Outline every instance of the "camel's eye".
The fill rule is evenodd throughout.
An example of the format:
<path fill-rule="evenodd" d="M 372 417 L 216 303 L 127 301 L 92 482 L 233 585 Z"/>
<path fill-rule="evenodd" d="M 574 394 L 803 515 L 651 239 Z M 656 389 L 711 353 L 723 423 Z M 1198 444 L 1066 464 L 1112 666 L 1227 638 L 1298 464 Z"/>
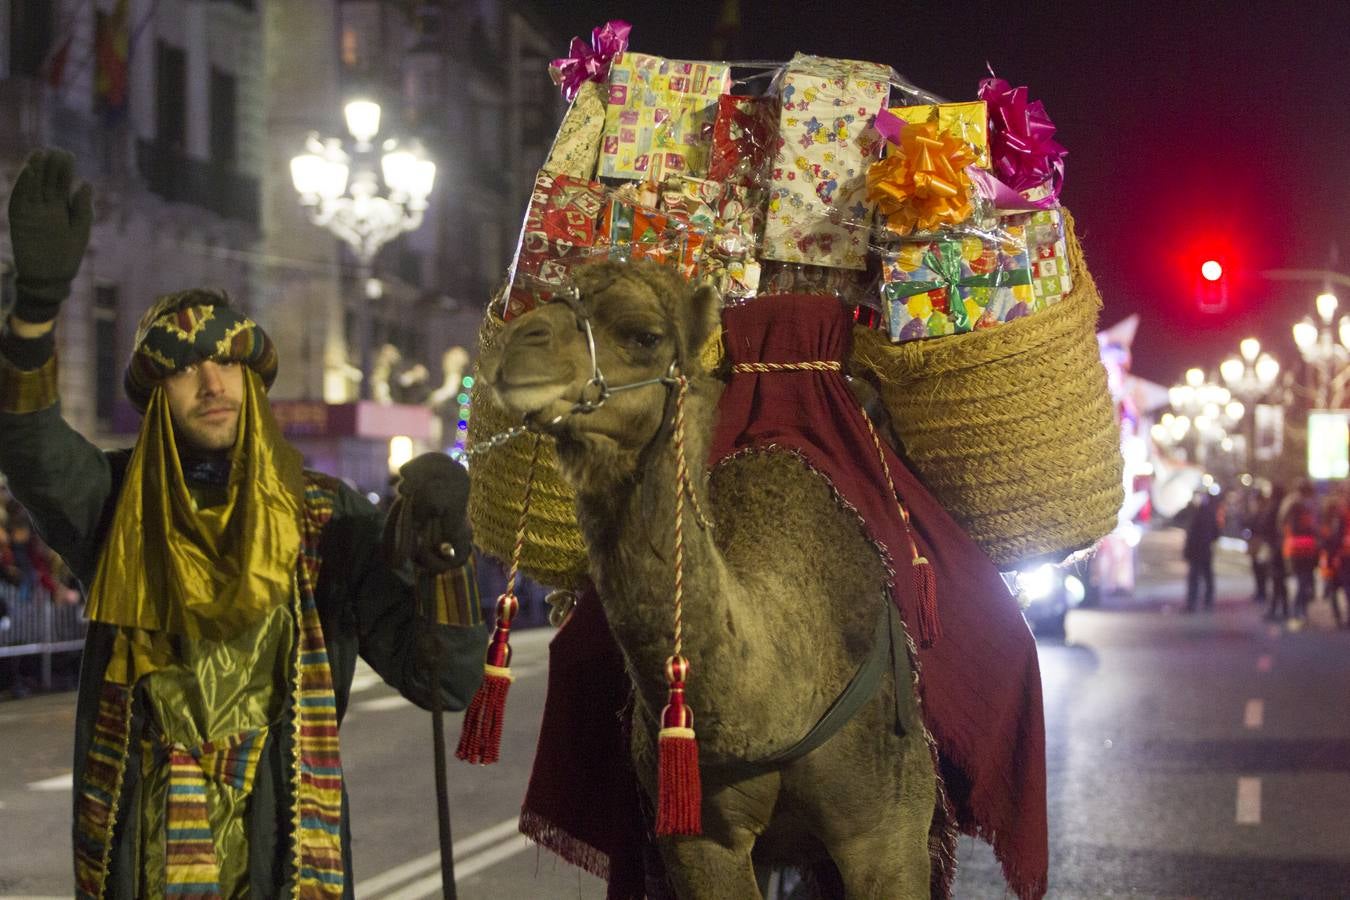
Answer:
<path fill-rule="evenodd" d="M 633 336 L 633 342 L 640 348 L 649 350 L 655 348 L 661 341 L 662 335 L 656 332 L 646 331 L 638 331 Z"/>

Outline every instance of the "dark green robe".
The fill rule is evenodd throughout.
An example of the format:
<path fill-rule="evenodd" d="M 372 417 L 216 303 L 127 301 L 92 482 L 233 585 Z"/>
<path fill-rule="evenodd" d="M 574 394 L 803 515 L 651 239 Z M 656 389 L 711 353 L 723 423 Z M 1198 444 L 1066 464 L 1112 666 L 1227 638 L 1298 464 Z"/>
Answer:
<path fill-rule="evenodd" d="M 322 563 L 315 594 L 332 672 L 339 723 L 345 713 L 358 655 L 410 701 L 427 709 L 432 699 L 429 655 L 436 647 L 443 662 L 439 684 L 442 706 L 450 711 L 464 709 L 482 677 L 486 632 L 484 627 L 425 626 L 416 615 L 410 571 L 391 569 L 381 557 L 382 515 L 358 493 L 340 485 L 332 517 L 321 538 Z M 59 403 L 30 413 L 0 412 L 0 471 L 8 477 L 11 492 L 29 511 L 42 537 L 64 558 L 84 585 L 92 583 L 102 539 L 107 532 L 130 451 L 99 451 L 61 418 Z M 248 823 L 251 894 L 255 899 L 288 896 L 292 881 L 290 843 L 292 728 L 271 728 L 256 777 Z M 84 652 L 77 705 L 74 757 L 75 797 L 79 797 L 100 689 L 117 629 L 91 622 Z M 132 898 L 138 843 L 139 754 L 133 749 L 122 787 L 106 895 L 113 898 Z M 352 896 L 350 833 L 344 789 L 342 839 L 346 876 L 345 896 Z M 138 748 L 146 727 L 146 711 L 138 699 L 133 709 L 131 748 Z M 0 358 L 0 382 L 16 371 Z"/>

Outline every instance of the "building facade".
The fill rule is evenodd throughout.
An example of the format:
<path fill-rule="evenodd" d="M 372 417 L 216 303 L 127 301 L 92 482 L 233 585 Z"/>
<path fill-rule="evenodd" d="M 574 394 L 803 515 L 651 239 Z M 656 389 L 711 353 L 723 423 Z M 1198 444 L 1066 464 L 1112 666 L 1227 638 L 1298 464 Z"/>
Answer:
<path fill-rule="evenodd" d="M 75 152 L 79 175 L 96 186 L 96 218 L 90 248 L 58 330 L 63 406 L 73 426 L 103 445 L 123 444 L 139 423 L 121 395 L 121 374 L 140 314 L 157 294 L 199 286 L 222 289 L 265 326 L 277 344 L 282 364 L 274 399 L 347 405 L 364 395 L 421 402 L 449 397 L 426 444 L 449 446 L 458 406 L 452 399 L 466 365 L 451 347 L 474 348 L 481 314 L 512 257 L 535 172 L 544 158 L 564 106 L 545 69 L 562 44 L 529 6 L 504 0 L 377 2 L 373 0 L 0 0 L 0 122 L 0 178 L 10 185 L 29 150 L 53 144 Z M 374 262 L 374 282 L 360 279 L 348 248 L 306 219 L 290 180 L 289 165 L 310 132 L 343 135 L 342 104 L 358 95 L 378 100 L 385 111 L 381 132 L 420 142 L 439 169 L 422 228 L 389 243 Z M 401 390 L 372 390 L 356 341 L 359 313 L 370 316 L 371 359 L 384 344 L 395 348 L 386 377 L 404 376 Z M 9 259 L 8 225 L 0 218 L 0 261 Z M 360 481 L 372 480 L 367 447 Z"/>

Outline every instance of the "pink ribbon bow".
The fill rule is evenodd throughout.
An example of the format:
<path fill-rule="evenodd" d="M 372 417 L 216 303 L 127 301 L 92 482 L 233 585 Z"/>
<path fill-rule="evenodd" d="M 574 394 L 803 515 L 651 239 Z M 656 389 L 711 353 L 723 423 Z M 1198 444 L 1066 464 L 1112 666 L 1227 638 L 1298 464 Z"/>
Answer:
<path fill-rule="evenodd" d="M 1019 192 L 1042 186 L 1053 179 L 1054 194 L 1058 195 L 1063 177 L 1063 158 L 1068 152 L 1054 140 L 1055 127 L 1046 113 L 1041 101 L 1029 102 L 1025 85 L 1014 88 L 1005 80 L 995 76 L 980 81 L 978 95 L 988 106 L 990 126 L 989 136 L 993 169 L 999 180 L 1015 191 Z"/>
<path fill-rule="evenodd" d="M 603 82 L 607 80 L 613 58 L 626 50 L 632 25 L 622 20 L 611 20 L 604 25 L 593 29 L 589 46 L 579 37 L 573 37 L 569 49 L 569 56 L 553 60 L 549 67 L 549 75 L 555 83 L 561 86 L 565 99 L 572 101 L 586 81 Z"/>

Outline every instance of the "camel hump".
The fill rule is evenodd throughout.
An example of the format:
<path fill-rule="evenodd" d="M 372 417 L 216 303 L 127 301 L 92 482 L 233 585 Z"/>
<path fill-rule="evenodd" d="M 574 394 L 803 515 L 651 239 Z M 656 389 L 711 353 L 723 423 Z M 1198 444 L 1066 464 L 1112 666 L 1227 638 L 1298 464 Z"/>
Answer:
<path fill-rule="evenodd" d="M 870 651 L 879 605 L 887 595 L 887 571 L 879 549 L 867 536 L 858 513 L 846 505 L 824 477 L 810 467 L 800 455 L 783 449 L 746 450 L 721 461 L 711 472 L 710 492 L 717 542 L 730 567 L 772 589 L 761 595 L 783 597 L 783 614 L 800 622 L 804 641 L 819 641 L 825 634 L 839 634 L 848 657 L 858 657 Z"/>

